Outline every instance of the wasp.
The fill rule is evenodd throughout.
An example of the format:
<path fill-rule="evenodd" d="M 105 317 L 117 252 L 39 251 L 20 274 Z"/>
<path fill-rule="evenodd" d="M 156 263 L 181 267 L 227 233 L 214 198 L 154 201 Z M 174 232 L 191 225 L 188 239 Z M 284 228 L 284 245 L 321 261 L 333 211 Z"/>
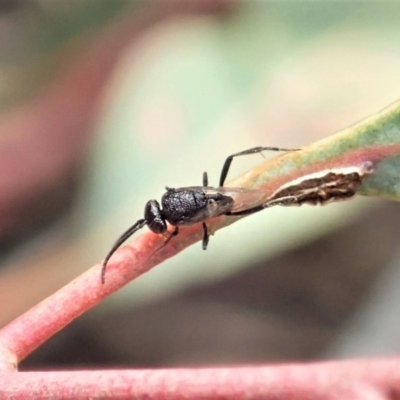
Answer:
<path fill-rule="evenodd" d="M 235 157 L 259 153 L 266 151 L 293 151 L 298 149 L 287 149 L 276 147 L 255 147 L 228 156 L 223 165 L 220 176 L 219 187 L 208 187 L 208 174 L 203 172 L 203 186 L 196 186 L 176 188 L 166 187 L 166 191 L 161 199 L 161 204 L 156 200 L 149 200 L 146 204 L 144 210 L 144 217 L 140 219 L 118 238 L 114 245 L 104 259 L 101 275 L 101 279 L 104 284 L 107 263 L 115 251 L 131 236 L 136 232 L 146 226 L 153 232 L 157 234 L 165 234 L 167 230 L 167 223 L 175 227 L 174 231 L 167 238 L 162 247 L 166 246 L 172 238 L 179 234 L 179 226 L 189 226 L 202 222 L 203 230 L 202 248 L 206 251 L 209 240 L 209 234 L 206 221 L 222 215 L 245 215 L 246 207 L 250 200 L 261 197 L 261 191 L 256 189 L 235 188 L 223 187 L 232 162 Z M 253 209 L 249 209 L 249 213 L 254 213 Z"/>

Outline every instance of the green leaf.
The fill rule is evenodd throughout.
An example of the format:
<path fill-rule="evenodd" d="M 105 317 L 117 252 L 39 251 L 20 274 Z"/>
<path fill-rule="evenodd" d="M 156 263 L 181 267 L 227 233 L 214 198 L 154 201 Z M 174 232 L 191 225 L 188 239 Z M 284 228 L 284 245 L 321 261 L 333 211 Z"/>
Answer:
<path fill-rule="evenodd" d="M 396 102 L 382 111 L 364 120 L 349 128 L 303 148 L 299 151 L 287 153 L 266 162 L 244 175 L 229 186 L 248 187 L 260 187 L 264 189 L 265 195 L 264 201 L 277 187 L 290 181 L 320 171 L 355 166 L 361 166 L 366 162 L 371 162 L 374 169 L 373 173 L 365 178 L 357 193 L 366 196 L 377 196 L 400 201 L 400 102 Z"/>

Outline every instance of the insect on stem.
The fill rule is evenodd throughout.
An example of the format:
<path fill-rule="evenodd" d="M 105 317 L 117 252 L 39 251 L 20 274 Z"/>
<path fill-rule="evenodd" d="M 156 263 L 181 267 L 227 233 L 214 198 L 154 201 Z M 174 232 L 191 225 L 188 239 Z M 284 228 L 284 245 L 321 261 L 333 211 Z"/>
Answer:
<path fill-rule="evenodd" d="M 266 151 L 291 151 L 293 150 L 275 147 L 254 147 L 228 156 L 224 163 L 220 177 L 220 187 L 208 187 L 208 176 L 206 171 L 203 175 L 203 186 L 199 186 L 176 188 L 168 188 L 162 197 L 161 202 L 162 208 L 156 200 L 150 200 L 145 204 L 144 218 L 140 219 L 125 232 L 118 239 L 104 259 L 101 272 L 101 280 L 104 285 L 107 264 L 114 253 L 130 236 L 147 225 L 150 230 L 157 234 L 164 234 L 167 230 L 167 222 L 171 225 L 176 227 L 175 231 L 168 237 L 163 247 L 177 234 L 179 226 L 189 226 L 202 222 L 203 232 L 202 248 L 206 251 L 209 240 L 209 234 L 206 221 L 212 218 L 223 215 L 235 215 L 234 212 L 242 208 L 245 213 L 247 204 L 242 200 L 244 195 L 250 198 L 260 196 L 260 191 L 242 188 L 227 188 L 223 186 L 227 177 L 232 162 L 235 157 L 259 153 Z"/>

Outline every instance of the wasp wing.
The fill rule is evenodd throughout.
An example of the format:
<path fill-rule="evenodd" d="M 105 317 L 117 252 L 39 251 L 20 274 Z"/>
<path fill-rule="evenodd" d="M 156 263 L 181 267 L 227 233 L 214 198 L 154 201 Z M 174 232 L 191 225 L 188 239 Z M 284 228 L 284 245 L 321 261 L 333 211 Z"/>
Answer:
<path fill-rule="evenodd" d="M 204 187 L 203 190 L 207 193 L 211 194 L 220 193 L 233 199 L 233 205 L 229 212 L 235 212 L 244 210 L 253 207 L 261 202 L 265 199 L 265 191 L 258 189 L 237 188 L 231 187 L 222 187 L 218 188 L 210 187 Z"/>

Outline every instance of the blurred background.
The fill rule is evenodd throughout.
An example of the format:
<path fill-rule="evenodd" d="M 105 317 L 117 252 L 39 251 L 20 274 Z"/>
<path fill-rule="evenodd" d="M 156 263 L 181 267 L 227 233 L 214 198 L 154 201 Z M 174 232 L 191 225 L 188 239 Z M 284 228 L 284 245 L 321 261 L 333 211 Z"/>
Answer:
<path fill-rule="evenodd" d="M 229 154 L 258 145 L 297 148 L 327 136 L 383 108 L 400 96 L 400 2 L 284 1 L 176 0 L 1 0 L 0 5 L 0 322 L 2 326 L 101 260 L 118 236 L 141 217 L 146 200 L 160 198 L 166 185 L 173 187 L 200 185 L 203 171 L 208 170 L 211 185 L 217 185 L 222 162 Z M 358 198 L 352 201 L 323 207 L 275 208 L 244 219 L 212 236 L 208 251 L 203 252 L 199 243 L 146 274 L 68 326 L 23 362 L 23 369 L 103 368 L 114 366 L 151 367 L 256 363 L 393 354 L 399 349 L 400 222 L 396 217 L 400 205 L 375 199 Z M 257 154 L 234 162 L 231 178 L 263 161 Z"/>

